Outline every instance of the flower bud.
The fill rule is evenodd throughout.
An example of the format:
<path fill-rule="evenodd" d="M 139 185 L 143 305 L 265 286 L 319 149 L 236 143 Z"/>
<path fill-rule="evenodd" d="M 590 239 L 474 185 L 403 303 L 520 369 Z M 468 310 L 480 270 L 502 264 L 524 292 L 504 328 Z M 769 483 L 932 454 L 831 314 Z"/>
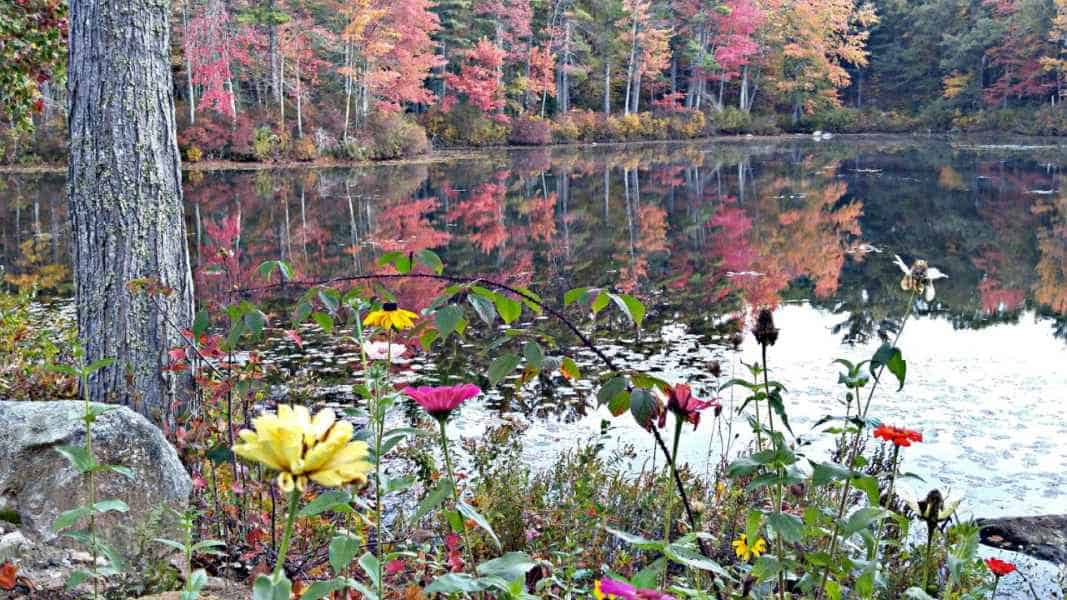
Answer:
<path fill-rule="evenodd" d="M 722 373 L 721 363 L 717 360 L 712 360 L 709 365 L 709 370 L 712 376 L 716 378 L 720 377 Z"/>
<path fill-rule="evenodd" d="M 779 331 L 775 326 L 772 312 L 768 309 L 761 309 L 758 315 L 756 326 L 753 331 L 753 333 L 758 343 L 764 346 L 774 345 L 778 338 Z"/>

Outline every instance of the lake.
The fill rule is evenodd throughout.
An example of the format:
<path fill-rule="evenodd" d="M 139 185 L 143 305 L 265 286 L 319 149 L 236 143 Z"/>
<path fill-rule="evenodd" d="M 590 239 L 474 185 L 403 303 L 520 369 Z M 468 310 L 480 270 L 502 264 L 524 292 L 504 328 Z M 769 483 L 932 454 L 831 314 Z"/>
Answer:
<path fill-rule="evenodd" d="M 577 286 L 610 286 L 644 299 L 650 316 L 639 334 L 615 316 L 599 319 L 596 337 L 616 360 L 671 380 L 690 379 L 702 398 L 716 395 L 709 361 L 722 361 L 723 382 L 759 356 L 750 334 L 736 351 L 728 342 L 729 332 L 750 316 L 750 306 L 775 306 L 781 337 L 769 356 L 773 377 L 785 384 L 793 429 L 804 440 L 819 417 L 842 410 L 835 358 L 867 359 L 908 303 L 892 256 L 924 258 L 947 274 L 931 303 L 920 302 L 900 341 L 908 367 L 907 386 L 886 385 L 877 391 L 871 415 L 924 433 L 926 442 L 908 450 L 904 468 L 926 478 L 919 491 L 936 486 L 966 497 L 963 512 L 981 517 L 1067 512 L 1067 444 L 1067 245 L 1067 150 L 1046 142 L 1012 146 L 978 140 L 866 136 L 817 141 L 802 137 L 693 143 L 496 150 L 405 165 L 229 171 L 186 171 L 184 188 L 190 243 L 201 304 L 218 303 L 226 290 L 263 284 L 255 269 L 264 260 L 284 258 L 302 280 L 335 277 L 372 271 L 381 252 L 436 249 L 450 273 L 484 277 L 530 287 L 558 306 L 565 290 Z M 455 431 L 474 436 L 506 416 L 526 422 L 527 454 L 536 464 L 550 464 L 557 452 L 601 436 L 608 448 L 651 448 L 651 440 L 626 417 L 612 420 L 588 380 L 573 385 L 556 378 L 556 386 L 535 382 L 517 394 L 509 384 L 466 407 Z M 9 273 L 19 271 L 20 244 L 36 238 L 39 262 L 68 263 L 69 239 L 62 173 L 0 174 L 0 262 Z M 408 376 L 430 384 L 483 368 L 488 335 L 476 336 L 430 360 L 418 358 Z M 702 473 L 728 439 L 735 451 L 750 440 L 744 419 L 734 419 L 732 436 L 726 424 L 707 417 L 697 433 L 684 435 L 682 457 Z M 279 339 L 264 352 L 292 370 L 313 370 L 340 383 L 351 380 L 353 355 L 342 351 L 303 351 Z M 420 307 L 445 287 L 438 282 L 416 281 L 394 286 L 403 306 Z M 545 322 L 546 333 L 560 338 L 588 376 L 600 367 L 590 352 L 574 350 L 558 326 Z M 567 313 L 590 329 L 579 309 Z M 722 391 L 724 405 L 742 400 Z"/>

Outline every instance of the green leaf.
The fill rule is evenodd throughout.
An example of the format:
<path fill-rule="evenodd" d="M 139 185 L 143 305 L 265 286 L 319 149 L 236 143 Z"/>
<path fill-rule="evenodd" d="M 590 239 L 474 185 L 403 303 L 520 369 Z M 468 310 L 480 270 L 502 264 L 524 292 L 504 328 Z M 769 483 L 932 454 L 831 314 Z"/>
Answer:
<path fill-rule="evenodd" d="M 338 534 L 333 537 L 330 542 L 328 548 L 328 555 L 330 564 L 335 574 L 343 573 L 360 549 L 360 540 L 354 536 L 345 534 Z"/>
<path fill-rule="evenodd" d="M 621 376 L 614 376 L 602 385 L 597 393 L 598 405 L 601 406 L 608 404 L 621 392 L 625 391 L 626 385 L 626 379 Z"/>
<path fill-rule="evenodd" d="M 441 479 L 433 489 L 429 491 L 423 499 L 418 505 L 415 512 L 409 522 L 416 523 L 427 514 L 438 506 L 447 498 L 452 495 L 452 483 L 450 479 Z"/>
<path fill-rule="evenodd" d="M 861 477 L 856 477 L 852 479 L 852 485 L 858 489 L 862 490 L 867 494 L 869 503 L 874 506 L 880 506 L 880 491 L 877 479 L 871 476 L 863 476 Z"/>
<path fill-rule="evenodd" d="M 649 540 L 639 535 L 629 533 L 624 531 L 609 527 L 605 527 L 606 531 L 622 541 L 639 549 L 648 550 L 661 550 L 664 546 L 664 542 L 660 540 Z"/>
<path fill-rule="evenodd" d="M 820 487 L 833 481 L 844 480 L 853 476 L 854 472 L 839 464 L 828 462 L 813 465 L 812 486 Z"/>
<path fill-rule="evenodd" d="M 81 473 L 88 473 L 97 463 L 94 457 L 88 453 L 85 447 L 79 446 L 62 445 L 55 447 L 56 451 L 63 455 L 73 467 Z"/>
<path fill-rule="evenodd" d="M 531 340 L 526 342 L 523 348 L 523 354 L 526 360 L 528 366 L 537 369 L 541 369 L 544 359 L 544 354 L 540 345 L 536 342 Z"/>
<path fill-rule="evenodd" d="M 301 600 L 318 600 L 325 597 L 333 592 L 342 590 L 347 587 L 347 582 L 342 577 L 337 577 L 324 581 L 315 581 L 301 596 Z"/>
<path fill-rule="evenodd" d="M 468 304 L 469 302 L 481 319 L 488 325 L 492 325 L 496 317 L 496 310 L 494 304 L 489 300 L 481 296 L 472 294 L 467 297 Z"/>
<path fill-rule="evenodd" d="M 515 370 L 521 361 L 519 356 L 512 354 L 504 354 L 493 361 L 488 370 L 488 378 L 491 386 L 495 386 L 506 376 Z"/>
<path fill-rule="evenodd" d="M 751 544 L 760 537 L 759 532 L 762 525 L 764 516 L 762 512 L 754 509 L 750 509 L 746 517 L 746 537 L 749 543 Z"/>
<path fill-rule="evenodd" d="M 115 362 L 114 358 L 110 357 L 99 359 L 86 366 L 84 370 L 86 374 L 91 374 L 101 369 L 111 366 Z"/>
<path fill-rule="evenodd" d="M 333 332 L 334 326 L 334 318 L 328 314 L 316 311 L 311 314 L 312 320 L 324 331 L 328 334 Z"/>
<path fill-rule="evenodd" d="M 416 253 L 415 257 L 417 261 L 425 266 L 435 273 L 440 275 L 444 270 L 444 265 L 440 257 L 434 252 L 428 249 L 423 249 Z"/>
<path fill-rule="evenodd" d="M 463 309 L 456 305 L 448 305 L 435 311 L 434 316 L 435 325 L 440 335 L 441 339 L 445 339 L 452 333 L 456 331 L 459 324 L 463 319 Z"/>
<path fill-rule="evenodd" d="M 338 290 L 331 288 L 318 288 L 318 296 L 320 300 L 327 309 L 331 315 L 335 315 L 340 308 L 341 302 L 340 292 Z"/>
<path fill-rule="evenodd" d="M 93 505 L 93 509 L 96 513 L 117 512 L 126 513 L 130 509 L 124 501 L 117 499 L 108 499 L 97 502 Z"/>
<path fill-rule="evenodd" d="M 92 577 L 92 573 L 84 570 L 76 570 L 70 574 L 65 584 L 66 591 L 71 591 L 83 582 Z"/>
<path fill-rule="evenodd" d="M 642 325 L 646 310 L 643 304 L 635 298 L 626 294 L 610 294 L 611 298 L 629 318 L 633 324 L 639 327 Z"/>
<path fill-rule="evenodd" d="M 789 543 L 794 543 L 802 540 L 804 531 L 804 526 L 801 520 L 797 517 L 787 513 L 771 513 L 766 516 L 768 528 L 773 531 L 785 541 Z"/>
<path fill-rule="evenodd" d="M 216 465 L 230 462 L 234 456 L 232 450 L 228 447 L 222 444 L 220 444 L 215 446 L 206 452 L 205 456 Z"/>
<path fill-rule="evenodd" d="M 292 586 L 290 581 L 283 573 L 276 581 L 272 576 L 260 575 L 256 578 L 253 588 L 253 600 L 290 600 Z"/>
<path fill-rule="evenodd" d="M 457 509 L 462 515 L 475 522 L 481 528 L 488 533 L 499 551 L 501 548 L 501 543 L 487 520 L 472 507 L 460 499 L 457 503 Z"/>
<path fill-rule="evenodd" d="M 775 558 L 768 556 L 761 556 L 756 561 L 752 568 L 750 574 L 759 581 L 764 581 L 775 577 L 782 569 L 782 563 Z"/>
<path fill-rule="evenodd" d="M 506 581 L 512 581 L 523 576 L 537 564 L 525 552 L 507 552 L 501 557 L 484 562 L 476 567 L 479 575 L 500 577 Z"/>
<path fill-rule="evenodd" d="M 435 579 L 430 585 L 423 589 L 424 594 L 429 594 L 438 593 L 443 594 L 470 593 L 482 591 L 486 589 L 486 584 L 481 580 L 464 573 L 448 573 Z"/>
<path fill-rule="evenodd" d="M 657 415 L 658 408 L 655 400 L 651 394 L 645 389 L 638 388 L 633 390 L 630 394 L 629 408 L 638 425 L 647 429 L 653 426 L 653 420 Z"/>
<path fill-rule="evenodd" d="M 721 577 L 728 580 L 733 579 L 727 571 L 715 561 L 706 557 L 689 547 L 675 543 L 667 546 L 663 549 L 665 554 L 671 561 L 685 566 L 689 568 L 712 572 Z"/>
<path fill-rule="evenodd" d="M 521 315 L 522 307 L 520 302 L 513 300 L 501 294 L 495 294 L 494 303 L 498 313 L 505 323 L 509 324 L 516 320 Z"/>
<path fill-rule="evenodd" d="M 299 511 L 296 515 L 301 518 L 316 516 L 325 512 L 330 511 L 342 513 L 349 513 L 353 511 L 350 505 L 351 495 L 347 492 L 340 490 L 331 490 L 321 493 Z"/>
<path fill-rule="evenodd" d="M 582 287 L 569 290 L 565 292 L 563 298 L 564 306 L 568 306 L 576 301 L 577 301 L 588 295 L 590 288 L 586 287 Z"/>
<path fill-rule="evenodd" d="M 652 562 L 632 577 L 630 578 L 630 582 L 633 586 L 641 588 L 654 588 L 658 587 L 658 582 L 661 578 L 667 566 L 666 560 L 661 557 Z"/>
<path fill-rule="evenodd" d="M 376 557 L 371 552 L 365 552 L 359 559 L 358 563 L 371 581 L 376 589 L 381 589 L 381 582 L 378 577 L 378 573 L 380 566 Z"/>
<path fill-rule="evenodd" d="M 400 252 L 387 252 L 379 258 L 378 263 L 380 266 L 391 265 L 396 269 L 398 273 L 403 274 L 410 272 L 411 268 L 411 261 L 408 254 Z"/>
<path fill-rule="evenodd" d="M 568 379 L 573 381 L 581 378 L 581 376 L 579 368 L 575 361 L 569 357 L 563 357 L 560 368 L 561 373 Z"/>
<path fill-rule="evenodd" d="M 868 506 L 857 510 L 848 516 L 841 530 L 842 537 L 846 538 L 868 527 L 874 522 L 883 519 L 888 516 L 888 512 L 880 507 L 872 506 Z"/>
<path fill-rule="evenodd" d="M 207 583 L 208 577 L 206 571 L 203 569 L 196 569 L 190 576 L 188 586 L 193 591 L 200 591 Z"/>
<path fill-rule="evenodd" d="M 195 317 L 192 329 L 192 333 L 195 340 L 199 341 L 201 335 L 205 333 L 209 326 L 209 313 L 205 310 L 199 310 Z"/>
<path fill-rule="evenodd" d="M 590 306 L 591 310 L 594 314 L 598 313 L 606 307 L 607 307 L 610 302 L 610 294 L 601 291 L 593 300 Z"/>
<path fill-rule="evenodd" d="M 53 521 L 52 530 L 57 533 L 74 525 L 83 518 L 88 516 L 91 512 L 90 506 L 80 506 L 63 512 Z"/>
<path fill-rule="evenodd" d="M 897 379 L 899 383 L 898 391 L 903 388 L 905 381 L 907 367 L 906 362 L 903 358 L 900 349 L 892 346 L 888 343 L 884 343 L 879 348 L 871 359 L 869 366 L 871 373 L 875 374 L 876 369 L 883 366 L 888 369 Z"/>
<path fill-rule="evenodd" d="M 261 335 L 267 321 L 266 315 L 261 311 L 257 309 L 246 313 L 243 318 L 244 323 L 248 330 L 256 336 Z"/>

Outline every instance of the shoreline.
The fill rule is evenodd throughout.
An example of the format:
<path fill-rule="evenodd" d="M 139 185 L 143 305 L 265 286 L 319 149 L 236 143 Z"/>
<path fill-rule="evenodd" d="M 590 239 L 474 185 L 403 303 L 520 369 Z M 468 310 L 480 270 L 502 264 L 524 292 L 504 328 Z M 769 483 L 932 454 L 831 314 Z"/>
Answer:
<path fill-rule="evenodd" d="M 183 161 L 180 168 L 184 172 L 244 171 L 314 169 L 423 165 L 470 160 L 479 160 L 496 153 L 580 148 L 616 148 L 708 144 L 771 143 L 814 139 L 810 133 L 783 133 L 772 135 L 719 135 L 688 139 L 641 140 L 616 142 L 584 142 L 537 145 L 516 145 L 447 147 L 432 150 L 426 154 L 413 157 L 377 161 L 369 160 L 358 161 L 323 158 L 310 161 L 284 160 L 267 162 L 220 160 L 205 160 L 192 163 Z M 1057 147 L 1067 144 L 1067 136 L 1029 136 L 1000 132 L 963 133 L 914 131 L 903 133 L 888 132 L 834 133 L 832 139 L 821 141 L 826 144 L 844 140 L 861 140 L 950 139 L 966 140 L 993 137 L 1006 140 L 1025 140 L 1042 141 L 1044 146 Z M 64 163 L 44 163 L 27 165 L 0 165 L 0 174 L 28 174 L 65 172 L 68 166 Z"/>

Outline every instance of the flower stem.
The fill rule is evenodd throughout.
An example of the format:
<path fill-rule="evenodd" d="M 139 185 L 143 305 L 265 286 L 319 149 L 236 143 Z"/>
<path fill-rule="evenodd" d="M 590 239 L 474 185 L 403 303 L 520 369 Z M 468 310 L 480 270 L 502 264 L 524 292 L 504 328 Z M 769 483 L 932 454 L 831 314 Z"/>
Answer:
<path fill-rule="evenodd" d="M 998 576 L 996 576 L 995 579 L 994 587 L 990 597 L 990 600 L 994 600 L 999 586 L 999 582 L 1001 578 Z"/>
<path fill-rule="evenodd" d="M 840 523 L 847 505 L 847 500 L 851 490 L 851 477 L 845 481 L 844 488 L 839 503 L 831 538 L 828 565 L 824 567 L 820 583 L 816 591 L 816 600 L 820 600 L 828 577 L 830 565 L 834 560 L 834 556 L 837 546 L 837 539 L 840 528 Z M 880 365 L 867 399 L 861 412 L 859 405 L 859 399 L 857 395 L 857 415 L 861 422 L 865 422 L 869 407 L 886 365 Z M 862 435 L 865 424 L 858 426 L 851 448 L 845 458 L 845 467 L 851 469 L 856 456 L 859 452 Z M 914 290 L 909 297 L 906 313 L 894 339 L 893 345 L 895 348 L 913 311 L 916 294 Z"/>
<path fill-rule="evenodd" d="M 455 510 L 458 512 L 458 508 L 460 500 L 458 488 L 458 482 L 455 476 L 448 447 L 448 440 L 446 432 L 446 418 L 439 418 L 438 420 L 440 431 L 441 443 L 447 471 L 452 485 L 452 492 Z M 473 565 L 472 552 L 466 533 L 466 524 L 460 513 L 461 532 L 464 546 L 464 552 L 468 565 Z"/>
<path fill-rule="evenodd" d="M 764 389 L 768 404 L 767 408 L 769 424 L 772 437 L 772 447 L 777 441 L 774 428 L 773 411 L 771 404 L 771 394 L 769 386 L 767 355 L 767 343 L 761 343 L 762 355 L 762 368 Z M 781 515 L 783 507 L 784 493 L 782 482 L 782 468 L 776 468 L 776 490 L 777 498 L 773 499 L 776 514 Z M 780 600 L 785 600 L 785 575 L 784 568 L 778 572 L 778 595 Z M 784 541 L 780 533 L 776 532 L 776 543 L 779 562 L 784 565 Z"/>
<path fill-rule="evenodd" d="M 668 480 L 667 485 L 667 496 L 666 515 L 664 529 L 664 544 L 670 544 L 670 535 L 671 531 L 674 494 L 670 492 L 670 483 Z M 671 453 L 672 460 L 676 460 L 678 453 L 678 448 L 682 429 L 684 422 L 679 416 L 675 415 L 675 428 L 672 455 Z M 663 581 L 665 587 L 667 583 L 668 569 L 664 569 Z"/>
<path fill-rule="evenodd" d="M 272 578 L 276 582 L 284 573 L 284 565 L 292 534 L 300 495 L 300 491 L 295 487 L 289 493 L 286 525 L 284 530 L 282 539 L 279 548 L 275 567 Z"/>
<path fill-rule="evenodd" d="M 930 529 L 928 533 L 928 538 L 925 555 L 924 566 L 923 591 L 928 593 L 928 587 L 930 567 L 932 546 L 932 542 L 936 531 L 928 525 Z"/>

